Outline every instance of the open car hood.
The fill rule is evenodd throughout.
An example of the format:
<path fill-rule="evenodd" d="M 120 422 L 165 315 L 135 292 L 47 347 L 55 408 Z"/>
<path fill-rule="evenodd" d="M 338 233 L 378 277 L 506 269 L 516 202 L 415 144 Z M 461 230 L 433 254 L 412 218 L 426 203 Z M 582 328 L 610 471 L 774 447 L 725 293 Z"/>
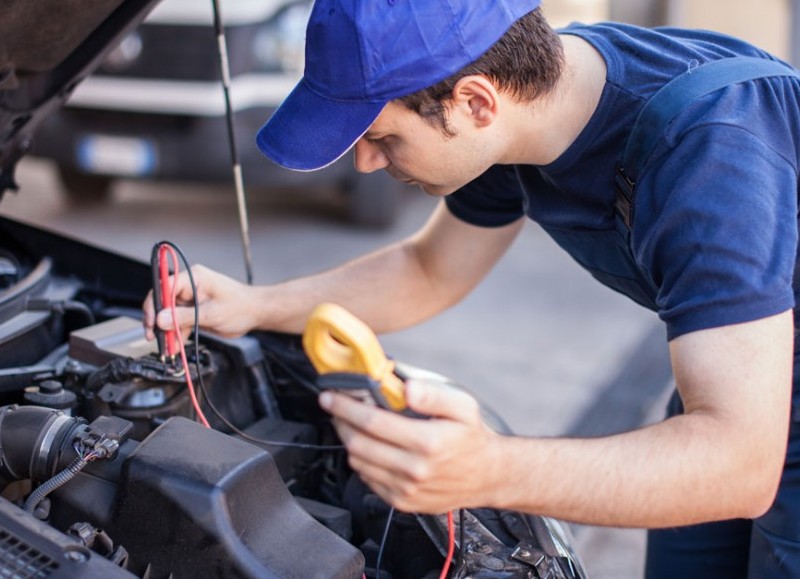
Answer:
<path fill-rule="evenodd" d="M 118 43 L 146 17 L 159 0 L 4 0 L 0 6 L 0 198 L 7 189 L 18 189 L 14 179 L 14 170 L 17 163 L 30 147 L 36 129 L 45 117 L 64 103 L 78 84 L 95 69 Z"/>

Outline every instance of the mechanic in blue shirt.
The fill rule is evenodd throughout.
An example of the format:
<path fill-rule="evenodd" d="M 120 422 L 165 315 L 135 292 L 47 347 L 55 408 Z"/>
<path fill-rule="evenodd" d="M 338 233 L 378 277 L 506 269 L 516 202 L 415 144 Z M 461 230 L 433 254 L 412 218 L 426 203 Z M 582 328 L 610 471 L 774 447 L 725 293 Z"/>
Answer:
<path fill-rule="evenodd" d="M 657 312 L 666 325 L 680 405 L 664 422 L 619 435 L 589 439 L 541 439 L 497 435 L 482 422 L 476 401 L 466 394 L 409 383 L 408 404 L 434 420 L 415 421 L 326 392 L 319 402 L 334 415 L 352 465 L 376 492 L 402 511 L 441 512 L 460 507 L 492 507 L 520 510 L 588 524 L 649 528 L 647 577 L 800 578 L 800 400 L 793 394 L 793 309 L 799 288 L 792 285 L 797 257 L 797 196 L 800 125 L 800 81 L 793 70 L 735 82 L 679 105 L 657 135 L 635 177 L 635 189 L 617 168 L 637 116 L 652 96 L 674 78 L 698 73 L 705 63 L 743 56 L 774 62 L 765 52 L 735 39 L 707 32 L 666 29 L 649 30 L 620 24 L 573 25 L 554 34 L 534 0 L 388 0 L 384 2 L 317 0 L 308 28 L 305 77 L 261 131 L 257 142 L 268 158 L 297 171 L 322 168 L 355 146 L 355 163 L 360 172 L 382 170 L 443 200 L 421 230 L 403 241 L 322 274 L 267 287 L 249 287 L 202 267 L 196 268 L 202 326 L 227 336 L 260 329 L 300 332 L 312 307 L 323 300 L 342 304 L 379 332 L 397 330 L 428 318 L 461 300 L 487 273 L 513 241 L 528 217 L 538 223 L 598 279 Z M 191 327 L 193 310 L 179 308 L 179 326 Z M 178 294 L 184 304 L 192 299 L 184 276 Z M 145 304 L 148 334 L 156 318 L 150 303 Z M 171 328 L 169 312 L 159 313 L 159 327 Z"/>

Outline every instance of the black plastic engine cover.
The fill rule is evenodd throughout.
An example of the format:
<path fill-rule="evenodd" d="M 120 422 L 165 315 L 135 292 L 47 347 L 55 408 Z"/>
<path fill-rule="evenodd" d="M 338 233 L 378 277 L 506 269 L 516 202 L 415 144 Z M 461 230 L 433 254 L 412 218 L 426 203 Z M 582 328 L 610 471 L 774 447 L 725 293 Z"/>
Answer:
<path fill-rule="evenodd" d="M 125 461 L 119 485 L 118 504 L 114 517 L 115 541 L 125 546 L 132 557 L 128 568 L 141 574 L 150 565 L 150 578 L 155 579 L 171 576 L 177 579 L 182 577 L 323 578 L 361 578 L 364 562 L 361 552 L 313 519 L 289 493 L 269 453 L 250 444 L 204 427 L 187 419 L 176 417 L 168 420 L 141 443 Z"/>

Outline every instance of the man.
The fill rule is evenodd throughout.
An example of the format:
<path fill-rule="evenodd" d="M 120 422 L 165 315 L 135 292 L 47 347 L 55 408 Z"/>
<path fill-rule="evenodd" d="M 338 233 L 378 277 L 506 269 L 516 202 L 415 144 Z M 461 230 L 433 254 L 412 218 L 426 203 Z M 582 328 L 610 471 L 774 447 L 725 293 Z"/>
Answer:
<path fill-rule="evenodd" d="M 769 55 L 736 39 L 699 31 L 649 30 L 621 25 L 572 26 L 555 35 L 532 0 L 473 2 L 466 0 L 317 0 L 308 28 L 305 77 L 261 131 L 257 143 L 267 156 L 290 169 L 311 170 L 327 165 L 354 146 L 356 167 L 364 173 L 381 169 L 443 200 L 424 227 L 408 239 L 322 274 L 267 287 L 248 287 L 201 267 L 195 269 L 202 327 L 229 336 L 260 329 L 300 332 L 312 307 L 322 301 L 339 302 L 379 332 L 396 330 L 428 318 L 461 300 L 487 273 L 513 241 L 527 216 L 537 221 L 596 278 L 657 312 L 667 325 L 670 353 L 682 409 L 661 423 L 619 435 L 587 440 L 508 437 L 495 434 L 481 421 L 476 401 L 465 394 L 409 383 L 408 405 L 432 420 L 411 420 L 326 392 L 319 403 L 334 416 L 353 467 L 376 492 L 401 510 L 424 512 L 483 506 L 526 511 L 589 524 L 650 528 L 647 577 L 800 577 L 800 411 L 792 412 L 793 308 L 798 289 L 792 287 L 797 251 L 797 175 L 800 128 L 799 84 L 794 72 L 740 81 L 677 106 L 674 119 L 657 130 L 655 147 L 625 198 L 615 188 L 616 169 L 637 115 L 659 89 L 683 73 L 699 71 L 704 63 L 742 55 L 770 61 Z M 179 281 L 179 298 L 184 304 L 193 299 L 185 278 Z M 181 328 L 191 325 L 191 308 L 177 311 Z M 145 324 L 150 335 L 156 314 L 146 301 Z M 169 312 L 159 313 L 159 327 L 171 328 Z"/>

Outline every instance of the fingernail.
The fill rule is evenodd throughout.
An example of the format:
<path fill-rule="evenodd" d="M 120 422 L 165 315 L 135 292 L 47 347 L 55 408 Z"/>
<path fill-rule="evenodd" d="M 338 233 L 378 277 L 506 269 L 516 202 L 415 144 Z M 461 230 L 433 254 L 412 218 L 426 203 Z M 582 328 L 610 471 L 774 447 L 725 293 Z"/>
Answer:
<path fill-rule="evenodd" d="M 330 409 L 333 403 L 333 397 L 331 393 L 327 392 L 322 392 L 319 397 L 319 403 L 322 408 L 326 410 Z"/>
<path fill-rule="evenodd" d="M 172 318 L 171 311 L 167 310 L 162 310 L 157 317 L 157 323 L 158 327 L 166 330 L 173 329 L 173 322 Z"/>

